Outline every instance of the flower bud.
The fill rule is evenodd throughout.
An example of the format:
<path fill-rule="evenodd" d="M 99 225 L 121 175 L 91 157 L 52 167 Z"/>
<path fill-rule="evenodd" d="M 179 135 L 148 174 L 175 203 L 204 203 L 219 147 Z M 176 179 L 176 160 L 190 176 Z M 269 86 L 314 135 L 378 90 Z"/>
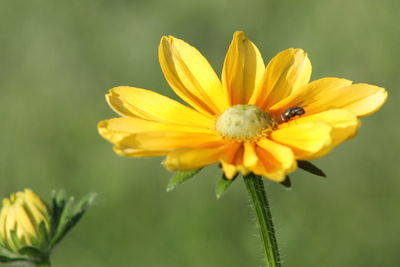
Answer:
<path fill-rule="evenodd" d="M 22 192 L 13 193 L 9 198 L 3 199 L 3 206 L 0 212 L 0 237 L 2 245 L 11 251 L 18 252 L 22 247 L 31 246 L 40 249 L 43 245 L 50 233 L 50 217 L 48 208 L 44 202 L 34 193 L 30 189 L 26 189 Z"/>

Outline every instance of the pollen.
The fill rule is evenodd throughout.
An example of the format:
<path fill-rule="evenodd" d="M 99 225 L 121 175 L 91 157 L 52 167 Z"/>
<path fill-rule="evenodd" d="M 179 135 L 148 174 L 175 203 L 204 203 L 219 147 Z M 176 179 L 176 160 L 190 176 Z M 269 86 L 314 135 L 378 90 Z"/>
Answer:
<path fill-rule="evenodd" d="M 219 134 L 226 138 L 235 140 L 240 141 L 252 141 L 257 139 L 265 135 L 273 130 L 275 123 L 271 116 L 267 113 L 263 111 L 258 107 L 253 105 L 236 105 L 226 110 L 217 120 L 216 125 L 216 129 Z"/>

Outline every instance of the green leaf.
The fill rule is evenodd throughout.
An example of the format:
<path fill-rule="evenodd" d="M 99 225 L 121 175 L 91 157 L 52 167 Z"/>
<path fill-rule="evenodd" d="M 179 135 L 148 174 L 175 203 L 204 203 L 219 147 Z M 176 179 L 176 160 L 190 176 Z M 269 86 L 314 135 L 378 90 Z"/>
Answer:
<path fill-rule="evenodd" d="M 174 189 L 180 184 L 184 182 L 192 177 L 199 172 L 202 168 L 198 168 L 200 169 L 186 171 L 182 171 L 176 172 L 170 180 L 167 185 L 167 190 L 168 192 L 173 190 Z"/>
<path fill-rule="evenodd" d="M 319 168 L 310 162 L 308 161 L 298 161 L 298 167 L 312 174 L 323 177 L 326 177 L 326 174 Z"/>
<path fill-rule="evenodd" d="M 218 200 L 223 194 L 230 186 L 236 178 L 237 176 L 236 174 L 232 179 L 228 179 L 224 176 L 226 175 L 222 175 L 222 177 L 219 181 L 216 187 L 216 195 Z"/>

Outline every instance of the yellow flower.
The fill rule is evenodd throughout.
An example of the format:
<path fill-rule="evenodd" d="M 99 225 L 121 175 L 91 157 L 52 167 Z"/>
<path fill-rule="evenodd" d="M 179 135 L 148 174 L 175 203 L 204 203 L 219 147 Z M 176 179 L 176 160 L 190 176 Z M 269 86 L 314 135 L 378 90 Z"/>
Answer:
<path fill-rule="evenodd" d="M 114 150 L 121 155 L 135 157 L 167 155 L 164 163 L 165 167 L 172 171 L 191 170 L 219 162 L 227 178 L 232 179 L 238 172 L 245 174 L 252 172 L 279 182 L 283 181 L 286 175 L 296 169 L 298 160 L 308 160 L 321 157 L 330 151 L 337 145 L 354 136 L 360 125 L 359 118 L 377 111 L 387 99 L 387 92 L 382 88 L 367 84 L 352 84 L 351 80 L 336 78 L 323 78 L 310 82 L 311 64 L 304 50 L 290 48 L 278 54 L 265 66 L 262 58 L 256 46 L 246 38 L 243 32 L 235 32 L 226 56 L 220 80 L 206 59 L 193 47 L 181 40 L 170 36 L 162 37 L 159 47 L 159 60 L 166 79 L 176 94 L 187 103 L 190 107 L 151 91 L 134 87 L 123 86 L 112 88 L 106 98 L 109 104 L 121 117 L 102 121 L 98 125 L 100 134 L 115 145 Z"/>
<path fill-rule="evenodd" d="M 50 231 L 50 223 L 49 212 L 45 203 L 34 193 L 28 189 L 23 190 L 25 191 L 11 194 L 10 198 L 3 199 L 3 206 L 0 212 L 0 234 L 1 240 L 4 246 L 9 249 L 16 252 L 24 246 L 31 246 L 40 238 L 39 225 L 43 222 L 48 234 Z M 14 232 L 18 240 L 17 242 L 12 236 L 12 232 Z"/>

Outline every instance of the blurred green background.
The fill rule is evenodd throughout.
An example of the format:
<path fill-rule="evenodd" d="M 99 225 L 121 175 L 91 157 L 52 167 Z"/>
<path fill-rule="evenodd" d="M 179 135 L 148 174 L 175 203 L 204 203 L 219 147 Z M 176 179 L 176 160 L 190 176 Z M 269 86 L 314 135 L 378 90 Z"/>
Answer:
<path fill-rule="evenodd" d="M 287 190 L 277 184 L 266 181 L 285 266 L 400 266 L 400 170 L 398 161 L 400 149 L 399 100 L 399 66 L 400 29 L 398 21 L 400 2 L 392 0 L 280 1 L 176 0 L 118 1 L 96 0 L 43 1 L 37 0 L 1 0 L 0 5 L 0 145 L 0 197 L 29 186 L 48 201 L 52 189 L 65 188 L 68 193 L 79 197 L 90 191 L 98 192 L 99 198 L 80 223 L 57 248 L 53 255 L 54 266 L 167 266 L 217 267 L 222 266 L 262 266 L 262 252 L 254 219 L 242 181 L 238 179 L 222 199 L 216 201 L 214 187 L 220 176 L 216 166 L 209 168 L 171 193 L 164 191 L 170 175 L 160 164 L 161 158 L 130 159 L 114 155 L 111 145 L 97 135 L 96 122 L 116 116 L 105 103 L 104 95 L 109 88 L 120 85 L 134 85 L 174 97 L 164 79 L 158 63 L 157 48 L 161 35 L 172 34 L 196 46 L 209 60 L 219 74 L 233 31 L 241 29 L 258 46 L 266 62 L 279 51 L 291 47 L 300 47 L 308 52 L 313 64 L 313 79 L 330 75 L 383 86 L 389 90 L 389 100 L 380 112 L 365 119 L 357 137 L 339 147 L 328 156 L 314 162 L 328 173 L 328 179 L 320 179 L 298 170 L 292 176 L 293 189 Z"/>

